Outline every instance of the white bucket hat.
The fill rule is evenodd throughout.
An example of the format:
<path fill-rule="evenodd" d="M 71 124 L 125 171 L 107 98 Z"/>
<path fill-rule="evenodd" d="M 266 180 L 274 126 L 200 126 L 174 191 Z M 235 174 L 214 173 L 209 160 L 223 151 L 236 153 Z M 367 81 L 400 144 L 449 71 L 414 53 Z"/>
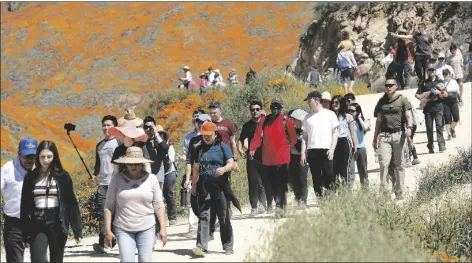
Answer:
<path fill-rule="evenodd" d="M 295 119 L 300 121 L 304 121 L 305 116 L 308 114 L 307 112 L 301 109 L 297 109 L 293 111 L 290 116 L 291 117 Z"/>
<path fill-rule="evenodd" d="M 133 146 L 126 149 L 126 155 L 119 158 L 120 159 L 115 160 L 116 163 L 125 164 L 130 164 L 153 163 L 153 161 L 148 159 L 144 158 L 143 151 L 140 147 L 137 147 Z"/>
<path fill-rule="evenodd" d="M 189 70 L 190 69 L 189 66 L 184 66 L 183 69 Z"/>
<path fill-rule="evenodd" d="M 331 95 L 330 93 L 325 91 L 325 93 L 324 91 L 321 95 L 321 99 L 323 100 L 327 100 L 331 101 L 332 100 Z"/>

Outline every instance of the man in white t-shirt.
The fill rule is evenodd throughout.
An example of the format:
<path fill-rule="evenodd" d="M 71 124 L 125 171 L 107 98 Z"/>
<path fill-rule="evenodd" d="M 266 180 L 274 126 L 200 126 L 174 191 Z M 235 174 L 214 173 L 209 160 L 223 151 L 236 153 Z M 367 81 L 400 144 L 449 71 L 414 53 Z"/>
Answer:
<path fill-rule="evenodd" d="M 114 137 L 109 135 L 108 132 L 109 128 L 118 126 L 118 122 L 115 116 L 107 115 L 102 118 L 102 128 L 105 138 L 98 143 L 96 147 L 96 160 L 94 168 L 94 174 L 99 185 L 97 191 L 97 205 L 99 208 L 99 222 L 100 220 L 99 229 L 100 229 L 99 236 L 99 242 L 94 244 L 93 247 L 94 251 L 101 253 L 105 253 L 105 234 L 104 211 L 104 207 L 108 188 L 111 178 L 114 173 L 114 166 L 111 162 L 115 149 L 122 143 Z"/>
<path fill-rule="evenodd" d="M 335 149 L 338 137 L 338 119 L 333 111 L 323 108 L 321 102 L 322 95 L 318 91 L 309 92 L 305 100 L 312 111 L 305 116 L 302 127 L 304 134 L 302 144 L 301 164 L 304 165 L 306 160 L 309 164 L 312 176 L 315 194 L 322 197 L 322 187 L 329 189 L 334 182 L 333 159 Z M 307 155 L 302 149 L 307 149 Z"/>

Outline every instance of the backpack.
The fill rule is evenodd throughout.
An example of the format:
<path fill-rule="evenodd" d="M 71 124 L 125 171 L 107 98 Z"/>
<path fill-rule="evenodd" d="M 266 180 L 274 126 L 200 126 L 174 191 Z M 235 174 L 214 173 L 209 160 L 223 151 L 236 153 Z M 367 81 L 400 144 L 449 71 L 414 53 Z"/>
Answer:
<path fill-rule="evenodd" d="M 178 161 L 177 163 L 175 160 L 172 162 L 170 161 L 169 154 L 167 153 L 164 160 L 164 173 L 167 174 L 171 168 L 171 165 L 173 165 L 177 173 L 178 173 L 179 169 Z"/>
<path fill-rule="evenodd" d="M 288 145 L 290 145 L 291 144 L 288 132 L 288 128 L 286 122 L 287 116 L 284 116 L 283 121 L 284 128 L 286 140 Z M 267 125 L 268 120 L 267 116 L 264 120 L 262 127 L 262 139 L 263 137 L 264 129 Z"/>
<path fill-rule="evenodd" d="M 347 55 L 344 55 L 340 53 L 339 54 L 338 56 L 340 56 L 339 66 L 341 70 L 344 70 L 349 68 L 351 64 Z"/>

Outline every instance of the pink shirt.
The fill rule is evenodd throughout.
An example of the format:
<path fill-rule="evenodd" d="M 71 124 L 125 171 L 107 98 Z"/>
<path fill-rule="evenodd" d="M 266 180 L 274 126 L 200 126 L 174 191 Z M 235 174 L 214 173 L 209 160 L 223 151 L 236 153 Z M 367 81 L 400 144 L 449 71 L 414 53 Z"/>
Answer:
<path fill-rule="evenodd" d="M 200 78 L 199 81 L 199 86 L 207 86 L 208 85 L 208 81 L 205 79 Z"/>

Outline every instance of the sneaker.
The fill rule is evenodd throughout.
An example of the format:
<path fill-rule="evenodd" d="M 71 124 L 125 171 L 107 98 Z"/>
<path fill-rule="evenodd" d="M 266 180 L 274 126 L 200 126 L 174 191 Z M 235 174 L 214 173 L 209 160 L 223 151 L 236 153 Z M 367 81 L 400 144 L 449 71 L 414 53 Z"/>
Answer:
<path fill-rule="evenodd" d="M 285 213 L 283 212 L 285 212 L 283 208 L 276 208 L 275 211 L 275 217 L 278 218 L 283 218 Z"/>
<path fill-rule="evenodd" d="M 439 146 L 439 151 L 442 152 L 446 151 L 448 149 L 444 146 L 440 147 Z"/>
<path fill-rule="evenodd" d="M 258 209 L 256 208 L 252 208 L 249 216 L 252 217 L 259 215 L 258 214 Z"/>
<path fill-rule="evenodd" d="M 407 159 L 405 163 L 405 167 L 408 168 L 412 167 L 413 166 L 411 160 L 409 159 Z"/>
<path fill-rule="evenodd" d="M 434 149 L 430 148 L 429 151 L 430 154 L 434 154 L 434 152 L 435 154 Z"/>
<path fill-rule="evenodd" d="M 196 238 L 197 234 L 197 230 L 191 229 L 193 230 L 189 230 L 188 234 L 187 232 L 187 237 L 190 239 Z"/>
<path fill-rule="evenodd" d="M 98 253 L 106 253 L 106 252 L 105 248 L 101 246 L 97 243 L 96 243 L 94 244 L 93 245 L 93 250 Z"/>
<path fill-rule="evenodd" d="M 169 220 L 169 226 L 172 226 L 177 225 L 177 220 L 173 219 L 171 220 Z"/>
<path fill-rule="evenodd" d="M 258 209 L 258 214 L 262 214 L 266 213 L 266 210 L 264 206 L 260 206 Z"/>
<path fill-rule="evenodd" d="M 420 163 L 420 160 L 418 159 L 414 159 L 412 162 L 413 165 L 416 165 Z"/>
<path fill-rule="evenodd" d="M 452 137 L 451 134 L 448 134 L 447 140 L 451 140 Z"/>
<path fill-rule="evenodd" d="M 226 249 L 228 250 L 225 250 L 224 254 L 226 255 L 230 255 L 234 254 L 234 250 L 230 249 Z"/>
<path fill-rule="evenodd" d="M 199 257 L 205 257 L 206 255 L 206 251 L 204 249 L 196 247 L 197 248 L 193 248 L 192 251 L 194 254 L 195 255 Z"/>
<path fill-rule="evenodd" d="M 267 207 L 266 213 L 268 214 L 272 214 L 274 211 L 272 206 L 268 206 L 270 207 Z"/>
<path fill-rule="evenodd" d="M 456 134 L 454 129 L 451 129 L 451 134 L 452 138 L 456 138 Z"/>

